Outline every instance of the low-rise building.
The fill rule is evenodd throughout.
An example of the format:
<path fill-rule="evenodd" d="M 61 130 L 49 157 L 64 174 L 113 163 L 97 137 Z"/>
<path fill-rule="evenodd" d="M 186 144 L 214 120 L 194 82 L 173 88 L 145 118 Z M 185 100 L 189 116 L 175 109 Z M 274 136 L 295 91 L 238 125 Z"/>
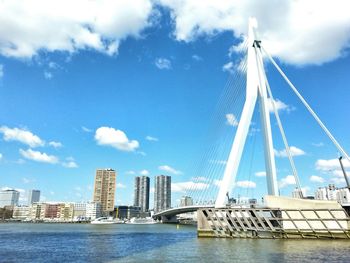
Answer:
<path fill-rule="evenodd" d="M 74 212 L 73 217 L 74 219 L 78 219 L 85 218 L 86 216 L 86 205 L 88 204 L 84 203 L 74 203 Z"/>
<path fill-rule="evenodd" d="M 72 203 L 62 203 L 58 205 L 57 218 L 61 221 L 71 221 L 73 220 L 74 210 L 74 204 Z"/>
<path fill-rule="evenodd" d="M 86 217 L 90 219 L 91 220 L 95 220 L 97 218 L 101 217 L 102 213 L 102 207 L 100 202 L 88 202 L 86 205 Z"/>
<path fill-rule="evenodd" d="M 24 220 L 28 218 L 30 213 L 30 207 L 26 206 L 15 206 L 13 210 L 13 215 L 11 216 L 15 219 Z"/>

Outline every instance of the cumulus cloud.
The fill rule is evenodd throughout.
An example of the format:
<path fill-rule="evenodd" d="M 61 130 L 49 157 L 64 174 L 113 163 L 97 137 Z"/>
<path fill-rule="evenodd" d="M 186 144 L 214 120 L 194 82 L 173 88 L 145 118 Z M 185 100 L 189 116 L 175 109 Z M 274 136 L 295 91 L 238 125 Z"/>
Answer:
<path fill-rule="evenodd" d="M 126 172 L 125 173 L 125 174 L 130 175 L 135 175 L 136 173 L 136 172 L 131 170 Z"/>
<path fill-rule="evenodd" d="M 150 174 L 148 170 L 142 170 L 141 172 L 140 170 L 140 175 L 144 176 L 148 176 Z"/>
<path fill-rule="evenodd" d="M 326 160 L 324 159 L 320 159 L 316 161 L 315 166 L 317 170 L 324 171 L 339 170 L 341 169 L 339 160 L 337 159 L 330 159 Z M 347 159 L 343 159 L 342 162 L 345 169 L 349 169 L 350 167 L 350 163 Z"/>
<path fill-rule="evenodd" d="M 50 144 L 49 145 L 55 148 L 59 148 L 63 146 L 61 142 L 52 141 L 48 143 Z"/>
<path fill-rule="evenodd" d="M 154 141 L 155 142 L 159 141 L 159 139 L 155 137 L 150 136 L 146 136 L 146 140 L 150 141 Z"/>
<path fill-rule="evenodd" d="M 171 61 L 169 59 L 163 58 L 158 58 L 155 60 L 155 64 L 157 68 L 162 69 L 171 69 L 172 65 L 171 66 Z"/>
<path fill-rule="evenodd" d="M 52 73 L 48 71 L 44 71 L 44 78 L 49 80 L 52 79 L 53 75 Z"/>
<path fill-rule="evenodd" d="M 226 119 L 226 124 L 234 127 L 238 126 L 239 123 L 235 115 L 231 113 L 229 113 L 225 115 Z"/>
<path fill-rule="evenodd" d="M 25 129 L 15 128 L 10 128 L 6 126 L 1 126 L 0 128 L 0 132 L 3 133 L 3 139 L 6 141 L 18 141 L 27 145 L 34 148 L 35 147 L 42 146 L 46 143 L 36 135 L 29 131 Z"/>
<path fill-rule="evenodd" d="M 138 38 L 144 29 L 152 24 L 153 14 L 152 0 L 133 0 L 132 2 L 127 0 L 111 1 L 104 0 L 100 1 L 93 1 L 77 0 L 73 1 L 63 0 L 54 0 L 50 1 L 40 0 L 38 1 L 4 1 L 0 2 L 0 23 L 3 25 L 0 29 L 0 51 L 1 55 L 22 58 L 30 58 L 38 54 L 40 50 L 49 51 L 65 51 L 71 53 L 81 49 L 92 49 L 109 55 L 113 55 L 117 53 L 120 41 L 130 36 Z"/>
<path fill-rule="evenodd" d="M 323 178 L 319 176 L 314 175 L 310 176 L 310 181 L 312 182 L 319 183 L 323 183 L 325 182 L 324 178 Z"/>
<path fill-rule="evenodd" d="M 158 167 L 159 170 L 172 174 L 177 175 L 182 174 L 182 172 L 170 166 L 166 165 L 162 165 Z"/>
<path fill-rule="evenodd" d="M 192 54 L 192 59 L 196 61 L 201 61 L 204 59 L 200 56 L 195 54 L 193 56 Z"/>
<path fill-rule="evenodd" d="M 264 171 L 258 171 L 260 172 L 256 172 L 255 175 L 255 176 L 260 177 L 265 177 L 266 176 L 266 172 Z"/>
<path fill-rule="evenodd" d="M 129 140 L 125 133 L 121 130 L 117 130 L 111 127 L 101 127 L 96 130 L 95 135 L 95 141 L 96 139 L 98 145 L 103 145 L 110 146 L 122 151 L 135 151 L 139 146 L 139 142 L 135 140 Z"/>
<path fill-rule="evenodd" d="M 58 163 L 58 159 L 56 156 L 45 154 L 47 153 L 42 153 L 38 151 L 35 151 L 31 149 L 27 149 L 27 150 L 20 149 L 19 151 L 20 153 L 24 158 L 38 162 L 50 163 L 53 164 Z"/>
<path fill-rule="evenodd" d="M 3 157 L 3 156 L 1 152 L 0 155 L 0 161 Z"/>
<path fill-rule="evenodd" d="M 279 183 L 279 187 L 282 188 L 286 187 L 290 185 L 295 185 L 296 183 L 295 179 L 293 175 L 287 175 L 286 177 L 282 178 L 280 182 Z"/>
<path fill-rule="evenodd" d="M 236 186 L 242 188 L 256 188 L 256 183 L 252 181 L 244 180 L 246 181 L 237 181 L 235 185 Z"/>
<path fill-rule="evenodd" d="M 282 111 L 290 112 L 294 110 L 295 110 L 295 108 L 289 105 L 285 104 L 285 103 L 278 99 L 275 99 L 273 100 L 277 111 L 279 112 Z M 273 105 L 272 100 L 271 98 L 268 98 L 268 108 L 270 113 L 274 113 Z"/>
<path fill-rule="evenodd" d="M 189 190 L 198 191 L 205 190 L 209 188 L 209 184 L 201 182 L 195 182 L 190 181 L 186 182 L 171 183 L 171 188 L 172 192 L 185 192 Z"/>
<path fill-rule="evenodd" d="M 248 18 L 253 16 L 257 18 L 259 25 L 258 33 L 262 43 L 272 55 L 287 63 L 298 65 L 311 64 L 321 64 L 341 57 L 349 46 L 350 40 L 350 17 L 348 13 L 348 4 L 347 0 L 333 1 L 292 1 L 276 2 L 275 0 L 259 1 L 250 0 L 246 1 L 209 1 L 187 0 L 159 0 L 162 5 L 168 7 L 175 24 L 174 36 L 177 40 L 189 42 L 203 35 L 210 36 L 225 31 L 233 31 L 236 37 L 247 35 Z"/>
<path fill-rule="evenodd" d="M 78 168 L 78 167 L 77 163 L 73 160 L 69 160 L 71 161 L 63 162 L 62 165 L 63 166 L 67 168 Z"/>
<path fill-rule="evenodd" d="M 125 187 L 127 186 L 121 183 L 117 183 L 116 186 L 116 188 L 121 189 L 127 188 Z"/>
<path fill-rule="evenodd" d="M 229 62 L 225 64 L 224 64 L 222 68 L 223 71 L 226 72 L 233 73 L 234 69 L 234 65 L 233 62 Z"/>
<path fill-rule="evenodd" d="M 301 149 L 294 146 L 290 146 L 289 149 L 290 147 L 290 152 L 292 156 L 299 156 L 307 154 Z M 281 150 L 276 150 L 276 149 L 274 150 L 275 156 L 280 157 L 284 157 L 284 158 L 288 157 L 287 153 L 285 149 Z"/>

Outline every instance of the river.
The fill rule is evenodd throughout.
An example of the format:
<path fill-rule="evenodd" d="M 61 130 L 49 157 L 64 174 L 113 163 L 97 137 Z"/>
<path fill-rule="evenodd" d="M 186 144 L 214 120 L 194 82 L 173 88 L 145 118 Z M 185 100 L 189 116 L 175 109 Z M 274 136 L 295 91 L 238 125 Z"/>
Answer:
<path fill-rule="evenodd" d="M 19 223 L 2 223 L 0 227 L 0 262 L 350 262 L 350 241 L 344 240 L 280 240 L 246 239 L 220 239 L 196 238 L 196 228 L 192 226 L 181 226 L 161 224 L 151 225 L 101 225 L 79 224 L 41 224 Z"/>

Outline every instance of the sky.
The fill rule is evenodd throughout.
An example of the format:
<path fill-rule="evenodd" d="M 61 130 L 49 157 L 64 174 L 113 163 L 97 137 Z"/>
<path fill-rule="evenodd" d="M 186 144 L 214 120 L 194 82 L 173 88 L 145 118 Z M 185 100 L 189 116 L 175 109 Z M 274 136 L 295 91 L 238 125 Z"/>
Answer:
<path fill-rule="evenodd" d="M 235 73 L 241 55 L 239 51 L 248 29 L 248 17 L 256 17 L 259 25 L 258 32 L 264 46 L 276 60 L 345 150 L 350 151 L 349 122 L 350 91 L 349 86 L 350 7 L 347 1 L 264 1 L 198 1 L 194 0 L 74 1 L 4 1 L 0 2 L 0 188 L 15 188 L 21 192 L 21 203 L 25 202 L 27 189 L 40 189 L 43 201 L 91 201 L 96 168 L 114 168 L 117 172 L 116 205 L 132 204 L 134 176 L 150 175 L 152 189 L 155 175 L 164 174 L 172 176 L 172 205 L 176 206 L 181 196 L 196 189 L 205 191 L 212 188 L 217 191 L 221 173 L 217 173 L 216 182 L 208 182 L 205 174 L 197 174 L 193 166 L 203 154 L 203 146 L 215 143 L 207 140 L 210 127 L 221 122 L 226 138 L 223 142 L 228 146 L 232 142 L 239 117 L 232 111 L 216 115 L 218 102 L 226 84 Z M 310 195 L 319 187 L 332 183 L 344 187 L 344 182 L 337 158 L 338 152 L 270 64 L 265 62 L 269 80 L 298 170 L 302 186 Z M 266 193 L 262 147 L 257 145 L 253 163 L 243 164 L 232 195 L 258 199 Z M 289 196 L 295 185 L 281 140 L 277 135 L 276 122 L 270 117 L 276 139 L 274 143 L 280 193 Z M 222 153 L 219 158 L 208 161 L 223 168 L 226 161 Z M 257 123 L 251 127 L 254 137 L 261 138 L 261 133 Z M 350 171 L 350 162 L 344 160 L 345 167 Z M 258 123 L 258 113 L 253 119 Z M 209 116 L 216 116 L 214 122 Z"/>

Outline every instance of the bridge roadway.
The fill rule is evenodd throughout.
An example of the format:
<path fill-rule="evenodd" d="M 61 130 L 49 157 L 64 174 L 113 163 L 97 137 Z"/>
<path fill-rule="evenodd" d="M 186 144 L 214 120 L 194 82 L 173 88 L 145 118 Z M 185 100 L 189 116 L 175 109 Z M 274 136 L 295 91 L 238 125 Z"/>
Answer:
<path fill-rule="evenodd" d="M 176 215 L 182 214 L 185 213 L 194 212 L 202 208 L 212 208 L 215 206 L 211 205 L 191 205 L 193 206 L 188 206 L 172 208 L 156 213 L 152 216 L 154 217 L 152 218 L 164 221 L 171 221 L 175 219 Z"/>

